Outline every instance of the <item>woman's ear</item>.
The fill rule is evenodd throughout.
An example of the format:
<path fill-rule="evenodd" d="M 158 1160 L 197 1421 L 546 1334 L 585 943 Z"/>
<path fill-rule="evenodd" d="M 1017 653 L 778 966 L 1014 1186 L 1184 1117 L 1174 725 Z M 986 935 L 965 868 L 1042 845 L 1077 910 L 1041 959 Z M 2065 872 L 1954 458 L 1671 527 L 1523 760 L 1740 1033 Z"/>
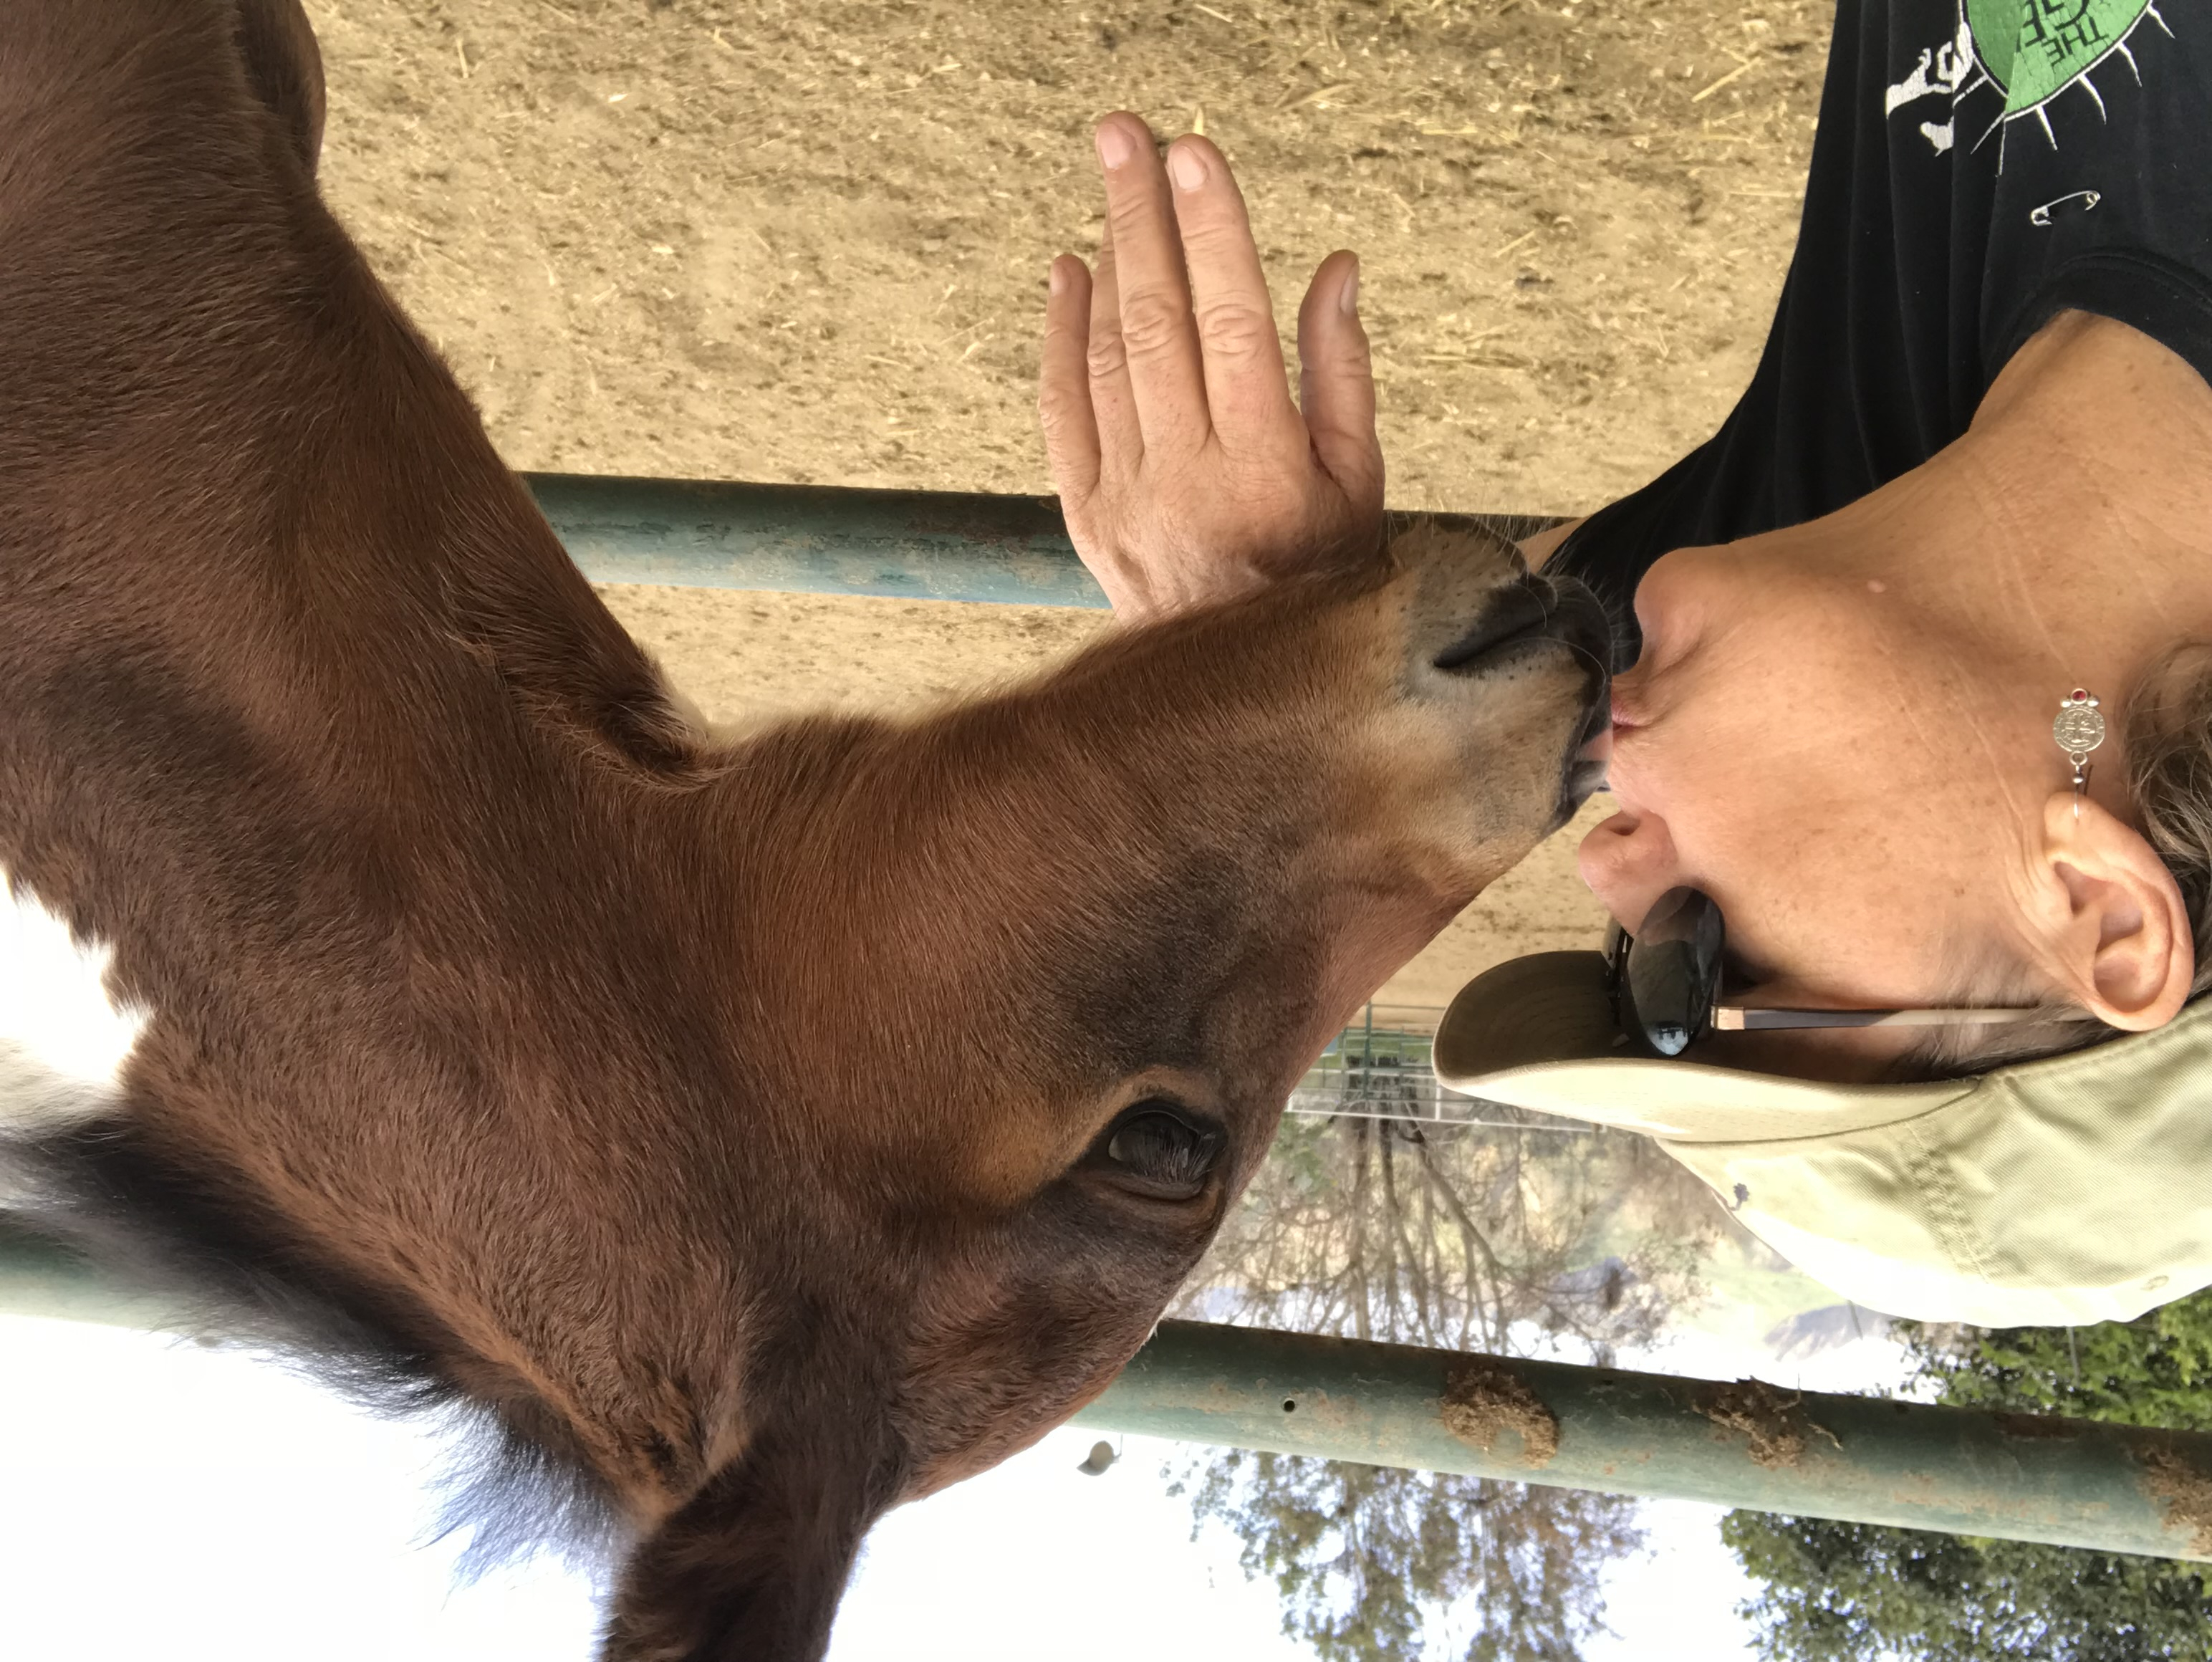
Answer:
<path fill-rule="evenodd" d="M 2177 883 L 2146 837 L 2106 809 L 2067 790 L 2053 793 L 2046 801 L 2032 928 L 2043 968 L 2074 1000 L 2110 1026 L 2134 1032 L 2154 1029 L 2172 1020 L 2187 1001 L 2196 971 L 2192 926 Z"/>
<path fill-rule="evenodd" d="M 600 1662 L 817 1662 L 827 1651 L 838 1602 L 866 1530 L 897 1495 L 896 1462 L 880 1456 L 857 1427 L 772 1425 L 754 1435 L 745 1451 L 640 1543 L 623 1568 L 603 1639 Z"/>

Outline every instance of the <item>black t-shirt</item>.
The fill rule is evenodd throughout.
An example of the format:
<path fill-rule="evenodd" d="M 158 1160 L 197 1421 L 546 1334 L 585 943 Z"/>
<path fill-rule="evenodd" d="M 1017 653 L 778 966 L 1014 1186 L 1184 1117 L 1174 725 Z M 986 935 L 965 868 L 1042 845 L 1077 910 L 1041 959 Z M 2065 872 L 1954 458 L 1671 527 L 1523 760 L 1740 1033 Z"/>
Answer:
<path fill-rule="evenodd" d="M 2162 342 L 2212 380 L 2212 5 L 2193 0 L 1840 0 L 1797 247 L 1771 332 L 1751 387 L 1716 436 L 1650 485 L 1591 516 L 1553 559 L 1594 586 L 1634 639 L 1630 600 L 1644 571 L 1664 552 L 1775 530 L 1830 513 L 1913 468 L 1964 432 L 1986 390 L 2013 353 L 2053 314 L 2073 307 L 2119 320 Z"/>

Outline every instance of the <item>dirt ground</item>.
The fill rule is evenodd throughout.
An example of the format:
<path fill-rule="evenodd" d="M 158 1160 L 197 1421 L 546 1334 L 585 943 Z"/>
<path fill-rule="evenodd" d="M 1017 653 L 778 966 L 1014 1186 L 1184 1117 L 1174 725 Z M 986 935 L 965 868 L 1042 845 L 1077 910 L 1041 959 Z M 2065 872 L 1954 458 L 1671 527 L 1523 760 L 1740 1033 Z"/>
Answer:
<path fill-rule="evenodd" d="M 1231 0 L 307 0 L 325 53 L 331 104 L 322 174 L 332 204 L 479 401 L 493 438 L 518 468 L 988 490 L 1048 490 L 1033 409 L 1038 319 L 1050 256 L 1093 247 L 1101 219 L 1088 128 L 1107 109 L 1135 108 L 1167 136 L 1202 123 L 1240 169 L 1281 315 L 1330 248 L 1359 249 L 1394 506 L 1579 513 L 1644 481 L 1710 432 L 1752 372 L 1793 238 L 1831 15 L 1821 1 Z M 631 587 L 605 591 L 617 612 L 714 715 L 935 697 L 1047 662 L 1100 623 L 1091 613 Z M 1438 1004 L 1472 971 L 1510 953 L 1592 941 L 1600 916 L 1572 874 L 1571 831 L 1495 888 L 1389 989 L 1394 1001 Z"/>

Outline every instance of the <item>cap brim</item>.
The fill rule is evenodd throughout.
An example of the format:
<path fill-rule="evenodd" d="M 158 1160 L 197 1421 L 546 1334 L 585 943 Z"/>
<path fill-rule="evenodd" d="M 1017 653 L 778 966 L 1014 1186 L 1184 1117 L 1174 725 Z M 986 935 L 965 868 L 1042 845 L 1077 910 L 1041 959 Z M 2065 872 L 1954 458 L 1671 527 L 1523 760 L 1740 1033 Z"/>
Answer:
<path fill-rule="evenodd" d="M 1909 1119 L 1967 1093 L 1977 1082 L 1969 1078 L 1911 1085 L 1843 1084 L 1621 1053 L 1630 1043 L 1620 1033 L 1607 989 L 1605 956 L 1595 951 L 1531 954 L 1496 966 L 1462 988 L 1442 1019 L 1432 1053 L 1438 1081 L 1454 1091 L 1489 1100 L 1685 1141 L 1742 1142 L 1837 1134 Z"/>
<path fill-rule="evenodd" d="M 1466 1089 L 1460 1082 L 1531 1064 L 1614 1057 L 1626 1044 L 1613 1016 L 1607 985 L 1607 961 L 1602 952 L 1571 951 L 1534 953 L 1510 959 L 1484 972 L 1461 989 L 1445 1013 L 1436 1037 L 1432 1057 L 1438 1079 L 1454 1089 Z"/>

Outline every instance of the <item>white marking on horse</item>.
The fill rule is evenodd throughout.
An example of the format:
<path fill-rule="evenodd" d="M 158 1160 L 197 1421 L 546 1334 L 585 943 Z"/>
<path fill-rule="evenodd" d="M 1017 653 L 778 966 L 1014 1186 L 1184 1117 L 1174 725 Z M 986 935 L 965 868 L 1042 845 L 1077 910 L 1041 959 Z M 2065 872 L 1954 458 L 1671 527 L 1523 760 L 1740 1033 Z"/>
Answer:
<path fill-rule="evenodd" d="M 0 869 L 0 1130 L 40 1130 L 100 1111 L 110 1104 L 127 1060 L 149 1018 L 148 1011 L 115 997 L 106 984 L 112 951 L 105 943 L 79 941 L 64 922 Z"/>

